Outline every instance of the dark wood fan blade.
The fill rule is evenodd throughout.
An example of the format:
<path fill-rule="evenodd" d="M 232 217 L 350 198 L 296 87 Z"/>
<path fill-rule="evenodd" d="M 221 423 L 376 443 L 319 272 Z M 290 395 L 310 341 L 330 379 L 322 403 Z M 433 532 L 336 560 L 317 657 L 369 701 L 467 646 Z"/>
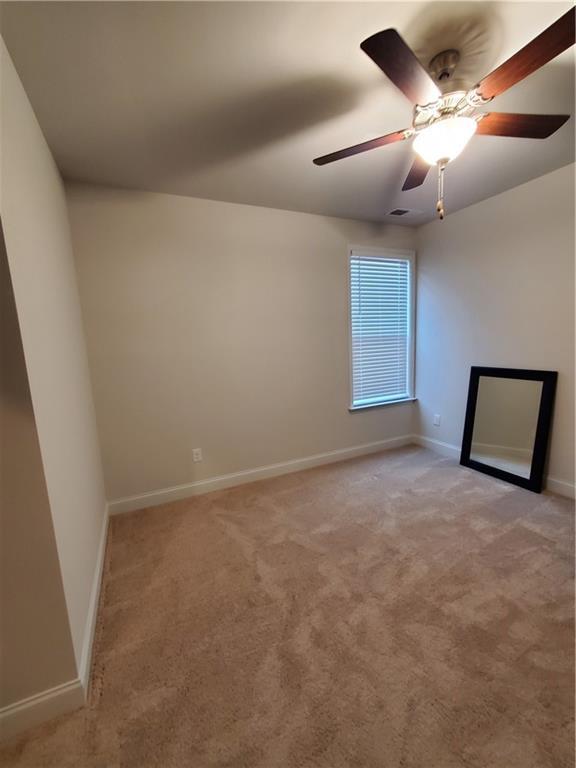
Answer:
<path fill-rule="evenodd" d="M 397 131 L 344 149 L 313 159 L 315 165 L 322 165 L 333 162 L 337 160 L 351 156 L 392 143 L 406 139 L 410 136 L 410 132 L 405 130 Z"/>
<path fill-rule="evenodd" d="M 416 156 L 404 183 L 402 189 L 404 191 L 420 186 L 425 180 L 431 166 L 418 156 Z"/>
<path fill-rule="evenodd" d="M 505 91 L 554 58 L 575 43 L 575 10 L 573 6 L 569 11 L 495 70 L 480 81 L 476 90 L 482 98 L 489 99 Z"/>
<path fill-rule="evenodd" d="M 395 85 L 415 104 L 424 105 L 433 102 L 439 98 L 441 93 L 414 53 L 401 37 L 395 29 L 387 29 L 371 36 L 361 43 L 361 48 L 380 68 Z"/>
<path fill-rule="evenodd" d="M 540 139 L 547 138 L 557 130 L 569 119 L 570 115 L 548 115 L 505 113 L 492 112 L 478 122 L 477 135 L 486 135 Z"/>

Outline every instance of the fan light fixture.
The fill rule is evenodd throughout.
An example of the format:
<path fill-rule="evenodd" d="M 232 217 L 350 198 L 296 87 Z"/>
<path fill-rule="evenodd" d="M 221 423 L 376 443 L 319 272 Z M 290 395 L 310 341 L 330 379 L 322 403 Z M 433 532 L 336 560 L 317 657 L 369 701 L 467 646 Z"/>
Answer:
<path fill-rule="evenodd" d="M 477 129 L 477 121 L 471 117 L 457 116 L 439 120 L 423 130 L 416 136 L 413 145 L 415 151 L 430 165 L 435 165 L 442 161 L 447 162 L 456 158 L 463 150 Z"/>

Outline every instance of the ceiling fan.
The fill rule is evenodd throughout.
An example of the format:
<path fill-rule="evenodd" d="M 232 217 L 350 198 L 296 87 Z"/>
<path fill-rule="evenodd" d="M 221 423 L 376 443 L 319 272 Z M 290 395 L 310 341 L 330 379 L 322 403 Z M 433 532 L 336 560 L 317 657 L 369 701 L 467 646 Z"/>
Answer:
<path fill-rule="evenodd" d="M 573 6 L 568 12 L 478 83 L 473 89 L 442 92 L 438 86 L 446 90 L 457 66 L 460 56 L 458 51 L 451 49 L 440 53 L 431 60 L 428 73 L 411 49 L 395 29 L 387 29 L 373 35 L 360 44 L 362 49 L 415 105 L 412 127 L 394 132 L 314 159 L 315 165 L 322 165 L 389 144 L 415 137 L 413 147 L 417 155 L 402 188 L 408 190 L 422 185 L 432 164 L 438 166 L 438 196 L 437 211 L 440 218 L 444 218 L 443 189 L 443 175 L 446 165 L 460 154 L 474 134 L 541 139 L 549 137 L 569 119 L 570 115 L 549 115 L 482 112 L 478 109 L 538 69 L 575 43 L 575 10 Z"/>

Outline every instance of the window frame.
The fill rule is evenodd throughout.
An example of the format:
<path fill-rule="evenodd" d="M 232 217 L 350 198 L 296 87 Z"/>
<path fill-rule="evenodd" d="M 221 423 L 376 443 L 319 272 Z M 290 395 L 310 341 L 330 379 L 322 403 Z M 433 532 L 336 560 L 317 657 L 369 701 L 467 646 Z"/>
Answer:
<path fill-rule="evenodd" d="M 383 247 L 349 245 L 346 263 L 347 275 L 348 336 L 349 354 L 349 412 L 355 412 L 415 401 L 415 347 L 416 325 L 416 254 L 414 250 Z M 351 261 L 353 256 L 367 256 L 388 259 L 399 258 L 408 261 L 409 266 L 408 271 L 409 286 L 408 297 L 409 304 L 408 313 L 408 397 L 389 399 L 376 403 L 361 405 L 354 405 L 353 398 L 354 391 L 353 384 L 353 357 Z"/>

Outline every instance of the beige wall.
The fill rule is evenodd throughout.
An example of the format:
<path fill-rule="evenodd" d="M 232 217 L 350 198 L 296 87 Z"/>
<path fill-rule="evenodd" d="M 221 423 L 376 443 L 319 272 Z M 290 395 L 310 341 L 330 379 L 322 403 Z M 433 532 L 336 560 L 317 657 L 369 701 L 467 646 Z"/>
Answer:
<path fill-rule="evenodd" d="M 347 244 L 382 244 L 406 248 L 413 246 L 414 231 L 298 213 L 159 194 L 119 191 L 89 186 L 70 186 L 68 198 L 109 500 L 411 433 L 411 403 L 349 414 Z M 192 448 L 203 448 L 204 462 L 192 464 Z"/>
<path fill-rule="evenodd" d="M 0 209 L 44 471 L 77 665 L 81 662 L 99 541 L 105 512 L 105 496 L 74 264 L 71 247 L 66 202 L 61 179 L 4 44 L 0 39 L 1 91 L 1 187 Z"/>
<path fill-rule="evenodd" d="M 418 229 L 418 297 L 416 389 L 419 400 L 419 432 L 431 438 L 460 446 L 471 365 L 498 366 L 558 370 L 559 376 L 551 444 L 549 476 L 572 484 L 574 480 L 574 165 L 564 168 L 454 214 L 449 213 L 444 221 L 431 223 Z M 440 428 L 432 426 L 435 412 L 442 415 Z"/>
<path fill-rule="evenodd" d="M 2 627 L 0 649 L 0 708 L 75 678 L 76 668 L 52 522 L 13 295 L 3 237 L 0 231 L 0 606 Z"/>

